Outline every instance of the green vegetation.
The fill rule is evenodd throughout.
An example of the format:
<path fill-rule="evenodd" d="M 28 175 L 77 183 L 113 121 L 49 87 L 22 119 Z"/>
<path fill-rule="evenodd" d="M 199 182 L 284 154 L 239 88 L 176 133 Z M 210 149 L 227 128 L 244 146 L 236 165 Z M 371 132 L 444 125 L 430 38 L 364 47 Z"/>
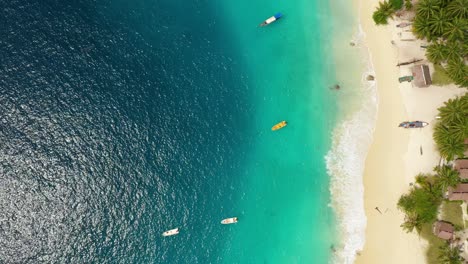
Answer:
<path fill-rule="evenodd" d="M 379 2 L 379 6 L 377 8 L 375 12 L 374 10 L 373 17 L 372 15 L 374 22 L 378 25 L 387 24 L 389 18 L 392 18 L 394 13 L 402 8 L 404 3 L 404 0 L 389 0 L 389 2 L 387 1 Z M 408 10 L 412 8 L 411 0 L 405 0 L 405 8 Z"/>
<path fill-rule="evenodd" d="M 431 224 L 436 220 L 439 206 L 442 204 L 443 198 L 443 193 L 450 187 L 456 186 L 460 181 L 458 173 L 449 166 L 445 165 L 444 166 L 435 168 L 436 175 L 430 175 L 420 174 L 416 176 L 416 183 L 412 188 L 409 193 L 401 196 L 398 202 L 398 208 L 405 213 L 405 222 L 400 226 L 407 232 L 411 232 L 415 230 L 420 233 L 424 224 Z"/>
<path fill-rule="evenodd" d="M 411 0 L 405 0 L 405 9 L 408 11 L 412 9 L 413 8 L 413 4 L 412 4 Z"/>
<path fill-rule="evenodd" d="M 439 167 L 435 167 L 434 170 L 437 174 L 436 184 L 440 187 L 440 191 L 441 189 L 443 193 L 444 192 L 450 187 L 454 187 L 460 183 L 459 173 L 457 171 L 453 170 L 451 166 L 445 165 Z"/>
<path fill-rule="evenodd" d="M 398 10 L 402 8 L 403 6 L 403 0 L 390 0 L 390 3 L 394 10 Z"/>
<path fill-rule="evenodd" d="M 462 87 L 468 87 L 468 67 L 465 63 L 464 59 L 467 55 L 467 50 L 465 37 L 468 30 L 468 0 L 421 0 L 416 6 L 416 16 L 413 25 L 413 32 L 418 38 L 425 39 L 432 42 L 428 47 L 426 54 L 429 60 L 435 64 L 443 63 L 448 65 L 445 69 L 454 83 Z"/>
<path fill-rule="evenodd" d="M 438 109 L 440 118 L 439 122 L 435 125 L 433 137 L 437 147 L 442 157 L 448 160 L 452 160 L 456 157 L 463 157 L 463 153 L 465 150 L 464 139 L 468 137 L 468 94 L 462 97 L 458 97 L 454 99 L 451 99 L 444 103 L 444 106 Z"/>
<path fill-rule="evenodd" d="M 442 190 L 437 178 L 431 175 L 425 175 L 421 174 L 416 177 L 416 183 L 412 188 L 409 193 L 401 196 L 398 202 L 398 208 L 402 210 L 405 214 L 405 222 L 400 226 L 407 232 L 411 232 L 415 230 L 419 233 L 421 232 L 423 224 L 431 223 L 436 220 L 438 208 L 442 201 Z"/>
<path fill-rule="evenodd" d="M 439 251 L 440 253 L 438 259 L 440 264 L 462 264 L 462 260 L 460 256 L 460 249 L 457 247 L 451 247 L 446 242 L 443 246 L 439 247 Z"/>
<path fill-rule="evenodd" d="M 440 217 L 445 221 L 452 223 L 455 227 L 456 230 L 460 230 L 463 229 L 464 225 L 461 206 L 462 202 L 460 201 L 444 201 L 441 206 L 440 209 Z"/>
<path fill-rule="evenodd" d="M 392 17 L 394 10 L 392 6 L 389 2 L 385 1 L 383 2 L 379 2 L 379 7 L 377 7 L 377 9 L 373 14 L 373 19 L 374 21 L 377 25 L 382 24 L 388 24 L 387 19 Z"/>
<path fill-rule="evenodd" d="M 407 232 L 412 232 L 416 230 L 420 236 L 429 242 L 429 247 L 427 253 L 427 259 L 429 264 L 448 263 L 458 263 L 459 257 L 459 251 L 449 251 L 447 247 L 447 243 L 433 234 L 432 229 L 433 223 L 437 220 L 437 216 L 439 209 L 443 220 L 454 223 L 455 229 L 460 230 L 464 226 L 461 207 L 461 202 L 456 201 L 452 202 L 443 200 L 443 194 L 448 187 L 457 185 L 460 181 L 458 173 L 449 166 L 445 165 L 443 166 L 434 168 L 436 175 L 430 175 L 419 174 L 416 178 L 416 183 L 412 188 L 409 193 L 401 196 L 398 202 L 398 208 L 405 213 L 405 222 L 400 226 Z"/>
<path fill-rule="evenodd" d="M 420 237 L 428 241 L 428 248 L 426 252 L 427 262 L 429 264 L 440 264 L 440 260 L 439 259 L 441 254 L 441 250 L 440 249 L 448 243 L 434 235 L 432 231 L 432 226 L 434 225 L 427 223 L 429 224 L 424 224 L 420 233 Z"/>
<path fill-rule="evenodd" d="M 398 208 L 404 212 L 405 216 L 404 223 L 400 226 L 407 232 L 413 232 L 415 229 L 421 237 L 428 241 L 429 245 L 426 255 L 428 264 L 444 263 L 451 264 L 462 264 L 459 247 L 452 247 L 445 241 L 432 234 L 432 228 L 439 212 L 442 219 L 453 224 L 456 230 L 462 230 L 465 226 L 460 201 L 452 201 L 444 200 L 444 194 L 449 187 L 454 187 L 460 183 L 459 173 L 450 166 L 444 165 L 433 168 L 436 175 L 428 174 L 420 174 L 416 176 L 416 183 L 407 194 L 402 195 L 398 202 Z M 439 151 L 442 157 L 450 161 L 458 157 L 462 157 L 465 149 L 464 139 L 468 138 L 468 93 L 463 96 L 448 100 L 443 106 L 439 108 L 439 121 L 436 123 L 433 136 Z M 439 43 L 434 43 L 433 50 L 430 51 L 433 60 L 449 57 L 451 52 L 444 50 L 443 52 L 437 51 Z M 439 70 L 443 70 L 442 65 Z M 433 12 L 440 12 L 436 10 Z"/>
<path fill-rule="evenodd" d="M 441 86 L 453 83 L 453 80 L 449 77 L 447 72 L 444 68 L 444 67 L 439 64 L 434 64 L 434 72 L 433 72 L 431 77 L 432 79 L 432 84 L 439 86 Z"/>

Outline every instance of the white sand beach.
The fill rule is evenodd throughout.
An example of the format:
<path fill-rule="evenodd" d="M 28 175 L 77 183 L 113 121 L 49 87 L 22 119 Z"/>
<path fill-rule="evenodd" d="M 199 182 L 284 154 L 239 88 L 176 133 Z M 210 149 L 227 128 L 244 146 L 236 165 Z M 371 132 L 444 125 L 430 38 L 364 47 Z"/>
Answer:
<path fill-rule="evenodd" d="M 436 150 L 432 137 L 432 126 L 437 114 L 437 108 L 443 105 L 443 102 L 458 95 L 464 94 L 466 90 L 458 88 L 454 85 L 441 87 L 431 85 L 425 88 L 415 87 L 413 83 L 404 82 L 400 84 L 397 79 L 408 74 L 412 65 L 396 67 L 398 62 L 409 61 L 413 59 L 424 59 L 424 50 L 419 46 L 426 43 L 419 40 L 411 41 L 400 40 L 410 35 L 409 27 L 401 29 L 395 26 L 403 20 L 397 18 L 386 26 L 376 26 L 372 19 L 372 14 L 379 1 L 372 0 L 361 0 L 359 11 L 362 28 L 366 34 L 365 44 L 369 47 L 375 71 L 379 99 L 378 116 L 372 144 L 366 160 L 364 180 L 364 201 L 367 220 L 366 235 L 366 240 L 364 248 L 358 255 L 355 262 L 367 264 L 425 263 L 426 242 L 415 233 L 407 234 L 400 227 L 404 219 L 403 213 L 398 210 L 396 205 L 399 198 L 402 194 L 408 191 L 416 175 L 421 172 L 430 172 L 439 162 L 440 157 Z M 431 123 L 428 127 L 421 129 L 404 129 L 398 127 L 398 123 L 409 120 L 421 120 Z"/>

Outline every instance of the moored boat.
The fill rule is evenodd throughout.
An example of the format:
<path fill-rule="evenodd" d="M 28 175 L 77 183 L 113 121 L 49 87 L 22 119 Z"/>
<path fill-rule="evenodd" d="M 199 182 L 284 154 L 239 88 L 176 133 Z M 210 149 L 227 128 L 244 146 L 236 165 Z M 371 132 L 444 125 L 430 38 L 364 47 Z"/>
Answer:
<path fill-rule="evenodd" d="M 278 13 L 273 16 L 267 19 L 258 26 L 264 27 L 262 26 L 266 26 L 274 22 L 282 17 L 282 14 L 280 13 Z"/>
<path fill-rule="evenodd" d="M 162 233 L 162 236 L 170 236 L 174 235 L 179 234 L 179 228 L 174 228 L 176 229 L 173 229 L 166 231 Z"/>
<path fill-rule="evenodd" d="M 286 126 L 287 124 L 287 122 L 286 121 L 282 121 L 278 123 L 272 127 L 272 131 L 278 130 Z"/>
<path fill-rule="evenodd" d="M 401 23 L 396 25 L 396 27 L 402 28 L 406 27 L 410 25 L 412 25 L 412 23 L 407 22 L 403 22 Z"/>
<path fill-rule="evenodd" d="M 238 222 L 238 218 L 237 217 L 233 217 L 231 218 L 227 218 L 222 220 L 221 223 L 222 224 L 233 224 Z"/>
<path fill-rule="evenodd" d="M 399 127 L 408 128 L 421 128 L 427 126 L 429 123 L 421 121 L 407 121 L 399 124 Z"/>

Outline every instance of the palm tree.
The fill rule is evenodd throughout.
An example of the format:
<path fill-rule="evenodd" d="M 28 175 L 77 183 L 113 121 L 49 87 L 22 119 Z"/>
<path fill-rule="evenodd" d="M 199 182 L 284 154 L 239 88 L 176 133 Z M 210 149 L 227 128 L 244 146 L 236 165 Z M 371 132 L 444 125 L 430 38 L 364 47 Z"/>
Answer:
<path fill-rule="evenodd" d="M 413 31 L 416 37 L 420 38 L 421 39 L 427 38 L 430 41 L 434 39 L 431 32 L 428 19 L 421 16 L 417 16 L 413 24 Z"/>
<path fill-rule="evenodd" d="M 457 84 L 463 87 L 468 87 L 468 66 L 464 64 L 464 62 L 459 58 L 455 59 L 450 59 L 448 62 L 447 71 L 451 79 Z"/>
<path fill-rule="evenodd" d="M 441 188 L 442 191 L 444 191 L 449 187 L 454 187 L 460 182 L 459 173 L 451 168 L 450 166 L 445 165 L 443 166 L 437 167 L 433 170 L 438 174 L 437 182 Z"/>
<path fill-rule="evenodd" d="M 389 2 L 385 1 L 383 2 L 379 2 L 379 6 L 377 7 L 375 12 L 373 14 L 373 19 L 376 24 L 387 24 L 387 20 L 390 16 L 391 18 L 394 11 L 394 10 L 392 6 Z"/>
<path fill-rule="evenodd" d="M 436 13 L 440 9 L 440 5 L 439 1 L 435 0 L 423 0 L 419 2 L 416 7 L 416 14 L 422 18 L 428 19 Z"/>
<path fill-rule="evenodd" d="M 457 41 L 451 41 L 446 43 L 447 49 L 447 60 L 460 60 L 462 52 L 462 48 L 460 43 Z"/>
<path fill-rule="evenodd" d="M 454 42 L 455 41 L 464 39 L 464 32 L 468 30 L 468 24 L 466 19 L 456 18 L 449 22 L 447 27 L 443 34 L 443 37 L 450 41 Z"/>
<path fill-rule="evenodd" d="M 438 258 L 441 262 L 439 263 L 444 264 L 462 264 L 461 258 L 460 255 L 460 250 L 457 246 L 452 247 L 448 244 L 444 244 L 443 246 L 439 247 L 440 253 L 438 257 Z"/>
<path fill-rule="evenodd" d="M 429 26 L 432 33 L 437 36 L 441 36 L 450 26 L 449 19 L 446 12 L 442 9 L 437 12 L 436 12 L 430 17 L 429 22 Z"/>
<path fill-rule="evenodd" d="M 460 141 L 464 141 L 464 139 L 468 138 L 468 118 L 465 118 L 463 121 L 452 124 L 449 129 L 452 134 L 453 138 L 454 138 Z"/>
<path fill-rule="evenodd" d="M 372 17 L 376 25 L 384 25 L 388 24 L 387 19 L 388 18 L 386 14 L 380 10 L 375 10 Z"/>
<path fill-rule="evenodd" d="M 440 123 L 435 126 L 433 136 L 438 149 L 442 157 L 448 160 L 453 160 L 457 156 L 462 158 L 465 148 L 464 143 L 458 139 L 454 137 L 449 129 L 441 123 Z"/>
<path fill-rule="evenodd" d="M 450 126 L 454 123 L 463 122 L 468 114 L 468 94 L 461 97 L 457 97 L 453 99 L 449 99 L 448 101 L 444 102 L 444 106 L 438 108 L 439 114 L 441 118 L 441 122 L 446 126 Z"/>
<path fill-rule="evenodd" d="M 441 185 L 440 187 L 435 180 L 435 178 L 428 174 L 418 174 L 415 178 L 415 182 L 420 188 L 424 190 L 428 193 L 434 198 L 435 197 L 439 197 L 442 190 L 440 189 Z"/>
<path fill-rule="evenodd" d="M 438 1 L 439 3 L 439 7 L 441 8 L 445 8 L 448 4 L 448 3 L 452 1 L 453 0 L 440 0 Z"/>
<path fill-rule="evenodd" d="M 385 1 L 383 2 L 379 2 L 379 9 L 383 12 L 389 17 L 391 17 L 392 16 L 394 11 L 395 11 L 394 8 L 390 2 Z"/>
<path fill-rule="evenodd" d="M 405 8 L 408 12 L 409 11 L 412 9 L 413 5 L 411 1 L 412 0 L 405 0 Z"/>
<path fill-rule="evenodd" d="M 403 0 L 389 0 L 389 1 L 392 6 L 394 10 L 398 10 L 402 8 L 403 6 Z"/>
<path fill-rule="evenodd" d="M 416 229 L 417 232 L 420 233 L 422 229 L 423 222 L 419 216 L 415 213 L 411 213 L 411 214 L 405 216 L 405 220 L 403 224 L 401 226 L 407 233 L 411 233 L 412 231 Z"/>
<path fill-rule="evenodd" d="M 447 52 L 447 47 L 442 43 L 438 42 L 434 42 L 434 43 L 428 46 L 426 52 L 428 59 L 432 62 L 436 64 L 445 61 L 447 58 L 448 50 Z"/>
<path fill-rule="evenodd" d="M 461 19 L 466 18 L 464 19 L 468 18 L 468 0 L 453 0 L 448 4 L 446 9 L 451 17 L 459 18 Z"/>

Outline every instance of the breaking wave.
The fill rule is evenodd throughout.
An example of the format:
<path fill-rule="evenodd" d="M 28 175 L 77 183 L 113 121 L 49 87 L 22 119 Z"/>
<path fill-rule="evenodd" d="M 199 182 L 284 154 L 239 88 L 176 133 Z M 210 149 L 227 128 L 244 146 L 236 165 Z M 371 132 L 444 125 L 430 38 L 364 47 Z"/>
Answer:
<path fill-rule="evenodd" d="M 339 240 L 341 244 L 336 246 L 336 254 L 331 262 L 349 264 L 353 263 L 357 255 L 363 248 L 365 241 L 366 216 L 364 210 L 364 195 L 363 176 L 366 157 L 371 144 L 377 115 L 378 101 L 376 86 L 376 81 L 365 80 L 368 75 L 374 75 L 374 71 L 369 50 L 363 43 L 365 34 L 359 24 L 359 30 L 352 41 L 360 48 L 366 63 L 361 79 L 361 83 L 359 91 L 360 105 L 355 112 L 344 118 L 334 129 L 332 141 L 332 147 L 325 157 L 328 172 L 331 177 L 330 188 L 332 205 L 337 215 Z"/>

